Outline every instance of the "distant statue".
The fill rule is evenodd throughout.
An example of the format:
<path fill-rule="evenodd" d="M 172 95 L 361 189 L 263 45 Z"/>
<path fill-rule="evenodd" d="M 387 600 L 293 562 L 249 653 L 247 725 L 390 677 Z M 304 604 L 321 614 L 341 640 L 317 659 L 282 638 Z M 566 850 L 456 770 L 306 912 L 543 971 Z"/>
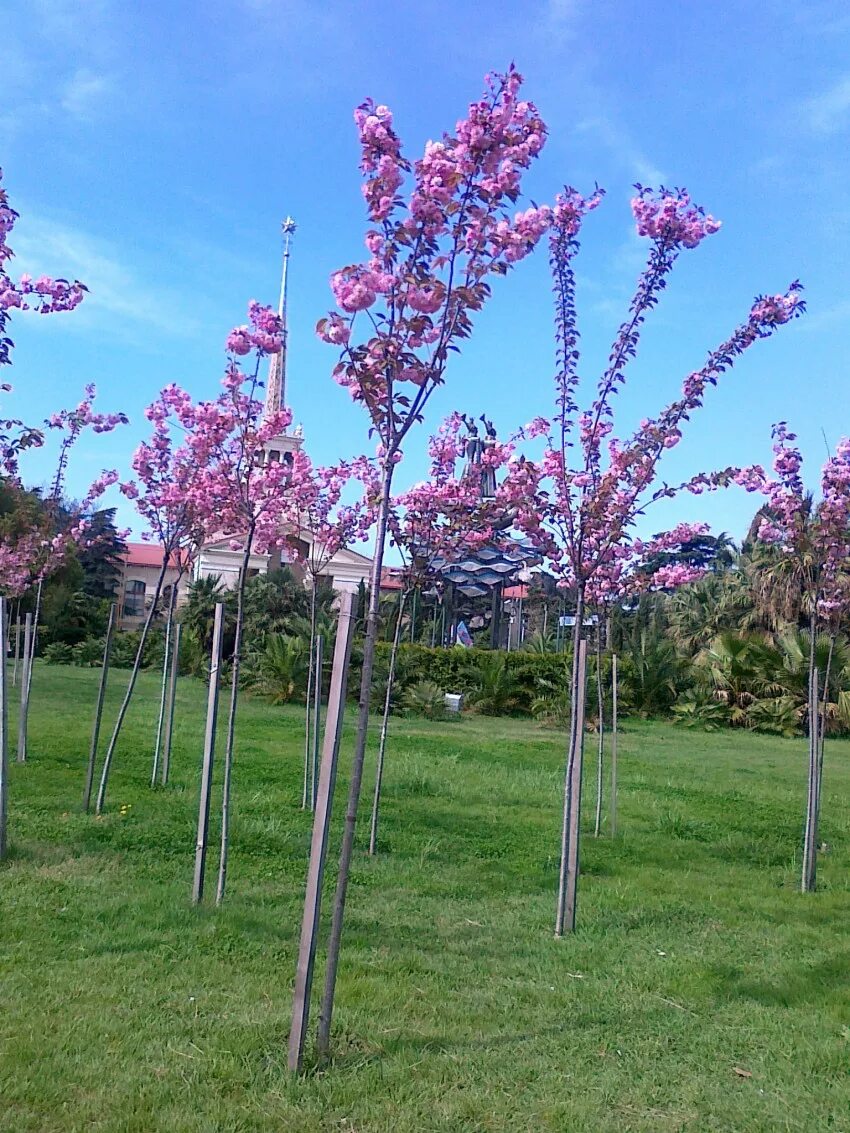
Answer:
<path fill-rule="evenodd" d="M 486 453 L 491 452 L 497 443 L 495 429 L 491 421 L 482 415 L 480 419 L 484 424 L 487 436 L 482 440 L 476 421 L 464 413 L 461 418 L 468 432 L 463 444 L 463 453 L 467 461 L 463 476 L 473 478 L 479 483 L 482 499 L 492 499 L 496 493 L 495 471 L 484 459 Z"/>
<path fill-rule="evenodd" d="M 496 496 L 496 487 L 495 470 L 490 462 L 497 444 L 496 431 L 493 423 L 482 414 L 480 419 L 484 425 L 486 436 L 482 443 L 483 454 L 489 458 L 482 470 L 482 498 L 491 499 Z"/>
<path fill-rule="evenodd" d="M 479 435 L 478 427 L 473 419 L 464 414 L 460 416 L 467 430 L 467 435 L 463 442 L 463 453 L 466 457 L 467 463 L 464 473 L 465 476 L 480 476 L 481 459 L 485 447 Z"/>

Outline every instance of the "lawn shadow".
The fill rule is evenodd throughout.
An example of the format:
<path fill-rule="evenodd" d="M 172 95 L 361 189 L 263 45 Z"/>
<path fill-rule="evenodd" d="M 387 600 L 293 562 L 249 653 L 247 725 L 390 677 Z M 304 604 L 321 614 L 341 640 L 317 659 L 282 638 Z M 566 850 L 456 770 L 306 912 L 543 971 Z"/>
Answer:
<path fill-rule="evenodd" d="M 820 1003 L 833 999 L 838 992 L 847 992 L 848 982 L 847 975 L 850 970 L 850 950 L 845 950 L 829 957 L 812 966 L 795 965 L 780 972 L 772 979 L 756 979 L 743 972 L 713 970 L 720 993 L 730 1000 L 749 999 L 767 1007 L 787 1007 Z"/>

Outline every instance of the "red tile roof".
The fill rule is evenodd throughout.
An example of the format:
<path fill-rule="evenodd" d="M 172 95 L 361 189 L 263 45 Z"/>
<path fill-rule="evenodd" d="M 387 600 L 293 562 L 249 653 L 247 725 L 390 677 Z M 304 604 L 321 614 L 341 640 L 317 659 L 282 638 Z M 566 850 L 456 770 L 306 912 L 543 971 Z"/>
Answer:
<path fill-rule="evenodd" d="M 127 553 L 121 556 L 129 565 L 140 566 L 161 567 L 163 562 L 163 551 L 160 545 L 152 543 L 127 543 Z M 179 561 L 187 562 L 187 557 L 184 552 L 181 556 L 172 555 L 168 566 L 176 569 Z"/>

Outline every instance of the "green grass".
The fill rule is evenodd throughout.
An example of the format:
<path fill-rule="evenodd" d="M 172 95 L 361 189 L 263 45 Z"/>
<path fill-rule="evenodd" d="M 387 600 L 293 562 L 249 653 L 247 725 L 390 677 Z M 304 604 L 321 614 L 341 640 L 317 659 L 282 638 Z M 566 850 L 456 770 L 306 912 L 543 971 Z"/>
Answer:
<path fill-rule="evenodd" d="M 564 740 L 525 721 L 470 718 L 445 725 L 395 721 L 387 763 L 382 853 L 371 861 L 360 848 L 355 858 L 335 1017 L 335 1063 L 294 1080 L 285 1072 L 286 1039 L 311 822 L 300 810 L 301 713 L 244 698 L 240 707 L 229 896 L 223 909 L 189 907 L 205 689 L 181 680 L 171 788 L 152 792 L 147 785 L 158 681 L 146 673 L 114 766 L 107 812 L 100 821 L 79 813 L 96 673 L 38 666 L 33 685 L 30 763 L 12 767 L 11 861 L 0 870 L 0 1129 L 16 1133 L 80 1131 L 259 1133 L 335 1130 L 404 1133 L 437 1130 L 675 1131 L 850 1130 L 850 818 L 850 743 L 831 742 L 827 751 L 819 893 L 796 892 L 804 786 L 804 743 L 729 732 L 707 735 L 663 725 L 628 722 L 621 743 L 620 838 L 584 839 L 578 934 L 558 941 L 553 936 Z M 348 725 L 334 829 L 336 848 L 351 733 Z M 114 673 L 107 712 L 110 723 L 126 673 Z M 334 880 L 332 848 L 326 891 Z M 363 795 L 371 794 L 371 762 Z"/>

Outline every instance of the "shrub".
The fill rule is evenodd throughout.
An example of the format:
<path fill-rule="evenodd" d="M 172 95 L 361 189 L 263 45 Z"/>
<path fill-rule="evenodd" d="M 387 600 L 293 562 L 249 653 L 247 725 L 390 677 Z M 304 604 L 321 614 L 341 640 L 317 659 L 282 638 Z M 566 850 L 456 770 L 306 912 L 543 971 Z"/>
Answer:
<path fill-rule="evenodd" d="M 302 640 L 282 634 L 268 634 L 265 640 L 263 650 L 252 659 L 250 687 L 270 699 L 272 703 L 279 704 L 287 703 L 296 697 L 304 697 L 308 667 L 308 648 Z"/>
<path fill-rule="evenodd" d="M 792 738 L 799 733 L 801 710 L 793 697 L 785 696 L 759 699 L 750 704 L 747 710 L 748 725 L 755 730 Z"/>
<path fill-rule="evenodd" d="M 557 683 L 563 673 L 565 654 L 537 654 L 517 651 L 508 653 L 483 649 L 445 648 L 403 643 L 399 649 L 397 668 L 397 683 L 400 694 L 423 674 L 447 692 L 464 694 L 467 698 L 481 688 L 481 667 L 495 657 L 504 659 L 505 671 L 515 683 L 515 703 L 510 711 L 530 714 L 533 702 L 540 694 L 539 681 L 544 678 Z M 384 689 L 390 649 L 389 643 L 378 643 L 376 654 L 376 690 Z M 352 651 L 349 695 L 355 699 L 359 694 L 362 647 L 356 641 Z"/>
<path fill-rule="evenodd" d="M 709 732 L 729 725 L 730 721 L 729 709 L 726 703 L 708 694 L 703 694 L 692 689 L 680 696 L 673 708 L 674 715 L 676 722 L 688 727 L 700 727 Z"/>
<path fill-rule="evenodd" d="M 444 718 L 446 714 L 445 703 L 445 695 L 442 689 L 431 680 L 421 680 L 410 687 L 405 694 L 402 702 L 407 714 L 423 717 L 432 720 L 439 720 Z"/>
<path fill-rule="evenodd" d="M 507 662 L 508 655 L 494 652 L 479 659 L 473 670 L 473 685 L 468 695 L 468 703 L 479 713 L 492 716 L 504 715 L 516 711 L 519 705 L 519 683 L 517 677 L 509 670 Z"/>
<path fill-rule="evenodd" d="M 99 667 L 103 660 L 104 639 L 93 638 L 89 637 L 73 647 L 73 664 L 82 667 Z"/>
<path fill-rule="evenodd" d="M 46 664 L 59 664 L 70 665 L 73 660 L 73 649 L 68 643 L 56 641 L 46 646 L 43 653 L 43 658 Z"/>

